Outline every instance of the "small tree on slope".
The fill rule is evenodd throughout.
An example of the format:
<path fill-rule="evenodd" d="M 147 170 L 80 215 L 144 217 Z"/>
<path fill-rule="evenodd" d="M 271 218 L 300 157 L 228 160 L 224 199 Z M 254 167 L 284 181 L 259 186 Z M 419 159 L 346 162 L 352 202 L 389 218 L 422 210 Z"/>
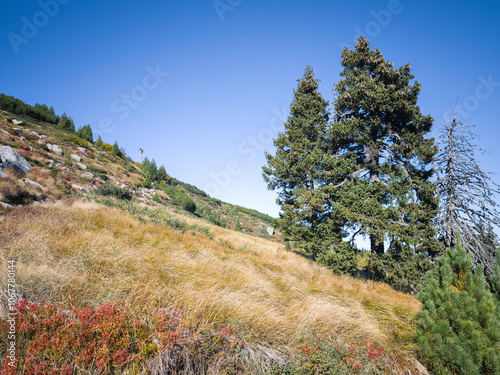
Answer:
<path fill-rule="evenodd" d="M 425 287 L 420 290 L 419 297 L 423 305 L 421 312 L 417 316 L 418 325 L 416 338 L 420 348 L 420 355 L 423 362 L 436 374 L 500 374 L 500 322 L 494 297 L 487 286 L 481 264 L 473 273 L 473 262 L 458 238 L 456 249 L 448 249 L 444 255 L 440 257 L 438 267 L 428 273 Z"/>

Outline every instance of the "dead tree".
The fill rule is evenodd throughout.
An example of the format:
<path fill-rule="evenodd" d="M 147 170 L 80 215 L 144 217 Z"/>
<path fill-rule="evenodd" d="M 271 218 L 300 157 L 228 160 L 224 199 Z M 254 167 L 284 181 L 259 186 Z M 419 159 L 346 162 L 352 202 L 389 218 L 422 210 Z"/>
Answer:
<path fill-rule="evenodd" d="M 437 174 L 436 191 L 440 198 L 440 208 L 436 220 L 436 227 L 438 235 L 446 247 L 454 247 L 456 243 L 456 235 L 459 230 L 462 243 L 466 249 L 472 256 L 475 264 L 482 264 L 487 275 L 492 275 L 495 253 L 496 239 L 485 241 L 487 235 L 496 237 L 492 229 L 500 224 L 500 216 L 494 199 L 500 188 L 490 177 L 490 173 L 482 171 L 475 159 L 476 152 L 485 152 L 472 143 L 477 135 L 468 130 L 475 125 L 463 125 L 455 116 L 454 120 L 445 123 L 438 138 L 439 152 L 436 157 L 434 167 Z"/>

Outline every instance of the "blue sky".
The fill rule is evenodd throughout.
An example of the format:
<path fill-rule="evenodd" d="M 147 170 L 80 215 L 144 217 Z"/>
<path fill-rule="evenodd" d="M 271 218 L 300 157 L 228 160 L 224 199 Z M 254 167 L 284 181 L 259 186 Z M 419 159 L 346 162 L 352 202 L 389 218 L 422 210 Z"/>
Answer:
<path fill-rule="evenodd" d="M 464 123 L 477 125 L 474 131 L 480 135 L 478 145 L 490 152 L 479 157 L 483 169 L 499 174 L 500 170 L 500 125 L 497 111 L 500 97 L 499 1 L 480 0 L 476 2 L 395 0 L 385 1 L 264 1 L 260 0 L 108 1 L 45 0 L 38 1 L 20 1 L 4 3 L 0 28 L 0 92 L 17 97 L 31 104 L 38 102 L 53 106 L 58 114 L 65 112 L 72 117 L 78 127 L 88 124 L 109 143 L 118 142 L 134 160 L 139 160 L 139 148 L 159 165 L 164 164 L 169 175 L 204 189 L 217 198 L 277 216 L 276 193 L 268 191 L 262 177 L 264 150 L 273 153 L 272 138 L 282 129 L 294 89 L 306 66 L 310 63 L 321 82 L 320 91 L 331 102 L 333 85 L 339 80 L 341 50 L 345 45 L 352 46 L 361 33 L 367 35 L 372 47 L 378 47 L 386 58 L 399 66 L 411 61 L 413 73 L 422 86 L 419 104 L 423 113 L 435 118 L 434 135 L 457 99 Z"/>

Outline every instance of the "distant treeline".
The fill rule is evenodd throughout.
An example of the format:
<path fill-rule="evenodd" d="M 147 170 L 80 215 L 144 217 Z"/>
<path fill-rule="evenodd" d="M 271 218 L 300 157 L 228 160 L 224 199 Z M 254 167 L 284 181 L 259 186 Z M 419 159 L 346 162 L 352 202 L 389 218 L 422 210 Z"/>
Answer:
<path fill-rule="evenodd" d="M 33 106 L 25 103 L 21 100 L 4 94 L 0 94 L 0 109 L 5 110 L 17 115 L 21 115 L 28 116 L 36 120 L 43 121 L 53 124 L 57 124 L 60 118 L 56 115 L 53 107 L 51 105 L 50 109 L 47 105 L 38 103 Z"/>

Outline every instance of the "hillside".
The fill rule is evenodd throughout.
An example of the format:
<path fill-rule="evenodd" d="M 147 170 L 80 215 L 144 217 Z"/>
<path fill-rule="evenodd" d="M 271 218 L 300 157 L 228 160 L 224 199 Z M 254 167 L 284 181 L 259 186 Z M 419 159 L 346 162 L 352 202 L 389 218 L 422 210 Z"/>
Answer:
<path fill-rule="evenodd" d="M 421 304 L 411 296 L 394 290 L 386 284 L 335 275 L 329 270 L 285 249 L 277 235 L 271 237 L 266 230 L 273 222 L 265 215 L 215 200 L 187 184 L 173 181 L 164 191 L 140 187 L 145 175 L 139 166 L 128 159 L 114 156 L 53 126 L 3 112 L 0 118 L 0 145 L 10 145 L 34 167 L 26 175 L 6 169 L 7 178 L 0 178 L 1 221 L 0 226 L 2 285 L 0 331 L 8 333 L 7 272 L 11 260 L 15 260 L 15 296 L 20 313 L 16 320 L 18 373 L 139 374 L 201 373 L 232 374 L 284 373 L 289 374 L 338 374 L 427 373 L 416 359 L 413 341 L 415 316 Z M 107 183 L 133 193 L 130 200 L 91 193 Z M 193 213 L 184 210 L 173 197 L 180 191 L 195 200 L 197 210 Z M 8 370 L 6 353 L 10 344 L 3 333 L 0 345 L 4 371 Z M 49 149 L 48 143 L 62 147 L 63 156 Z M 238 219 L 241 223 L 242 231 L 233 230 Z M 24 120 L 24 125 L 13 125 L 13 119 Z"/>
<path fill-rule="evenodd" d="M 27 160 L 33 168 L 27 175 L 21 175 L 9 170 L 4 171 L 12 178 L 0 180 L 0 202 L 12 205 L 34 203 L 53 202 L 77 195 L 85 194 L 102 185 L 109 184 L 125 189 L 133 189 L 133 201 L 156 207 L 161 206 L 172 212 L 181 212 L 185 215 L 191 214 L 184 210 L 177 197 L 186 195 L 192 198 L 196 204 L 196 210 L 190 216 L 203 218 L 208 222 L 234 229 L 238 222 L 240 230 L 246 233 L 270 239 L 275 237 L 268 234 L 268 230 L 273 224 L 273 218 L 254 210 L 223 202 L 210 197 L 198 188 L 169 177 L 169 184 L 163 184 L 155 189 L 145 188 L 142 183 L 146 179 L 139 163 L 134 163 L 130 158 L 115 156 L 110 151 L 111 145 L 105 144 L 104 149 L 98 149 L 91 143 L 75 136 L 74 133 L 64 131 L 51 124 L 25 118 L 3 111 L 0 115 L 0 146 L 5 145 L 10 146 Z M 16 125 L 20 120 L 22 124 Z"/>

